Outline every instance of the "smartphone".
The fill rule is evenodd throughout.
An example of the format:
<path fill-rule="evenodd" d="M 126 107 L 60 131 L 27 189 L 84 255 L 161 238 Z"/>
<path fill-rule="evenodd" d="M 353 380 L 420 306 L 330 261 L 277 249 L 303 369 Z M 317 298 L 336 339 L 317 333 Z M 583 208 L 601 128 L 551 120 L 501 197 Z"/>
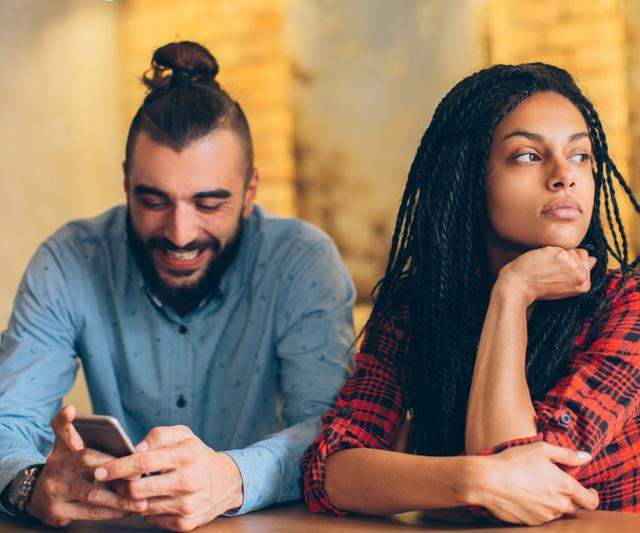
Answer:
<path fill-rule="evenodd" d="M 115 417 L 103 415 L 86 415 L 84 416 L 78 416 L 73 420 L 72 424 L 83 440 L 85 447 L 97 450 L 106 453 L 115 457 L 123 457 L 134 453 L 134 446 L 119 422 Z"/>

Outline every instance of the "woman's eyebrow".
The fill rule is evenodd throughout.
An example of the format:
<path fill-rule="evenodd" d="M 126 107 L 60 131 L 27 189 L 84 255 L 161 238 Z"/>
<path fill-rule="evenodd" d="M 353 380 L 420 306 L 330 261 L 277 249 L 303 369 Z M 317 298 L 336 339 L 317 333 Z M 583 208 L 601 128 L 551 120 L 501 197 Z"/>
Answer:
<path fill-rule="evenodd" d="M 569 141 L 572 142 L 586 137 L 587 139 L 589 136 L 590 135 L 586 132 L 580 132 L 574 134 L 569 137 Z"/>
<path fill-rule="evenodd" d="M 514 131 L 504 136 L 502 140 L 506 140 L 512 137 L 517 136 L 521 136 L 533 141 L 539 142 L 543 142 L 545 138 L 544 136 L 538 133 L 535 133 L 524 130 L 514 130 Z M 573 142 L 580 139 L 585 137 L 589 137 L 589 134 L 586 132 L 578 132 L 573 134 L 568 138 L 569 142 Z"/>
<path fill-rule="evenodd" d="M 510 133 L 508 133 L 501 139 L 504 141 L 513 137 L 519 136 L 524 137 L 532 141 L 540 142 L 544 142 L 544 136 L 539 133 L 533 133 L 532 131 L 520 130 L 515 130 Z M 569 136 L 569 142 L 576 141 L 585 137 L 589 137 L 589 134 L 585 131 L 580 131 Z"/>
<path fill-rule="evenodd" d="M 512 137 L 521 136 L 533 141 L 543 142 L 544 136 L 540 134 L 531 132 L 524 130 L 515 130 L 510 133 L 504 136 L 502 140 L 506 140 Z"/>

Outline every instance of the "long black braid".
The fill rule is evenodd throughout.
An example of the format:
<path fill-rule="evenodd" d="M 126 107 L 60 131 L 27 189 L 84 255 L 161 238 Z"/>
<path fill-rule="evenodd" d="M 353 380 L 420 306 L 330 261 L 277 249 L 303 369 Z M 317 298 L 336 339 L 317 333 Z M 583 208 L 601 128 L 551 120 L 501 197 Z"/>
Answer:
<path fill-rule="evenodd" d="M 387 312 L 389 301 L 410 307 L 408 344 L 397 362 L 402 369 L 414 421 L 414 443 L 416 453 L 432 455 L 453 455 L 464 450 L 465 414 L 478 344 L 489 298 L 482 226 L 487 217 L 485 201 L 485 180 L 492 136 L 499 122 L 535 92 L 553 91 L 569 99 L 583 115 L 591 136 L 595 190 L 593 217 L 581 246 L 598 259 L 591 273 L 591 290 L 583 295 L 556 301 L 538 302 L 530 321 L 526 371 L 529 388 L 534 399 L 542 398 L 566 368 L 572 345 L 586 320 L 598 310 L 604 299 L 608 252 L 619 262 L 625 276 L 637 265 L 638 259 L 629 261 L 629 248 L 614 190 L 614 180 L 620 184 L 638 212 L 640 207 L 630 188 L 610 158 L 605 134 L 595 109 L 565 70 L 541 62 L 514 66 L 499 65 L 477 72 L 458 83 L 440 102 L 422 139 L 410 169 L 395 227 L 387 269 L 376 288 L 377 295 L 370 321 L 379 313 Z M 613 244 L 607 242 L 601 221 L 600 206 L 602 202 Z"/>

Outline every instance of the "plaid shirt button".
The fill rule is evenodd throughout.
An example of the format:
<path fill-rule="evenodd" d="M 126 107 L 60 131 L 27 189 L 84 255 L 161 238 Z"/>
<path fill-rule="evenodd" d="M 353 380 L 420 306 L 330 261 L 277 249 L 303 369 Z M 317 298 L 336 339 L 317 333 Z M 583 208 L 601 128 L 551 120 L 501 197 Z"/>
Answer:
<path fill-rule="evenodd" d="M 339 412 L 339 416 L 343 417 L 347 417 L 351 416 L 352 413 L 352 409 L 350 407 L 346 406 L 344 407 L 342 407 Z"/>
<path fill-rule="evenodd" d="M 563 426 L 567 426 L 571 424 L 572 420 L 569 414 L 565 413 L 564 413 L 560 416 L 559 420 L 560 422 Z"/>

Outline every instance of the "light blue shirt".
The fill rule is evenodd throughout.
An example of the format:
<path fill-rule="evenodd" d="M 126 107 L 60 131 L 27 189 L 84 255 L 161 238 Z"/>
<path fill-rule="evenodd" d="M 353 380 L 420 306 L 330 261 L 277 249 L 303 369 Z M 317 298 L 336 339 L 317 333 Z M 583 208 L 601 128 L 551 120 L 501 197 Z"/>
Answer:
<path fill-rule="evenodd" d="M 327 235 L 303 221 L 274 217 L 257 206 L 247 222 L 239 250 L 216 293 L 183 319 L 148 292 L 127 243 L 125 206 L 119 206 L 94 219 L 70 222 L 39 247 L 20 284 L 7 330 L 3 333 L 0 345 L 0 491 L 23 467 L 44 461 L 54 442 L 50 422 L 73 383 L 81 359 L 95 413 L 117 416 L 134 443 L 142 439 L 153 426 L 185 424 L 212 449 L 226 451 L 236 462 L 243 478 L 244 502 L 239 513 L 302 497 L 299 459 L 320 431 L 319 415 L 329 408 L 352 369 L 352 356 L 354 287 L 335 246 Z"/>

